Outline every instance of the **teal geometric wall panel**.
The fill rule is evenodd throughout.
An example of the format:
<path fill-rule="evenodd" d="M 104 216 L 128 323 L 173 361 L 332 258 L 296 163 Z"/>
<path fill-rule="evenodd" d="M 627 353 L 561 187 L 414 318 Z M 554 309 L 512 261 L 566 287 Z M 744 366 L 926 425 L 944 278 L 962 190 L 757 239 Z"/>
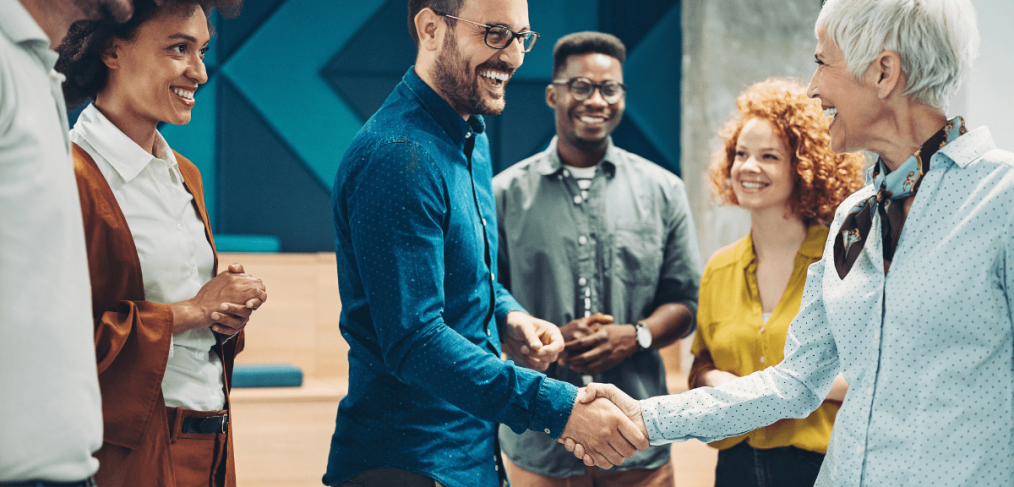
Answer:
<path fill-rule="evenodd" d="M 331 58 L 384 2 L 380 0 L 358 0 L 353 4 L 345 1 L 289 0 L 276 10 L 222 66 L 221 71 L 275 129 L 325 187 L 331 186 L 341 156 L 362 122 L 350 107 L 343 103 L 319 73 Z"/>
<path fill-rule="evenodd" d="M 599 9 L 601 16 L 600 30 L 614 34 L 622 40 L 629 52 L 637 48 L 643 38 L 662 17 L 674 7 L 679 7 L 681 2 L 676 0 L 628 1 L 606 0 L 599 0 Z M 670 54 L 681 52 L 681 27 L 677 24 L 676 29 L 668 32 L 674 36 L 670 45 Z M 663 62 L 669 59 L 671 55 L 659 61 Z"/>
<path fill-rule="evenodd" d="M 540 37 L 536 46 L 530 53 L 526 54 L 523 65 L 515 74 L 512 80 L 530 80 L 549 81 L 552 73 L 552 55 L 553 47 L 557 40 L 567 34 L 575 32 L 599 29 L 599 9 L 595 1 L 583 0 L 556 0 L 552 1 L 533 0 L 529 2 L 529 20 L 533 30 L 539 32 Z"/>
<path fill-rule="evenodd" d="M 219 233 L 274 236 L 280 240 L 282 250 L 288 252 L 333 251 L 333 223 L 330 207 L 330 192 L 318 184 L 316 176 L 301 163 L 299 157 L 281 140 L 273 126 L 227 81 L 221 85 L 221 99 L 227 105 L 229 122 L 221 127 L 221 149 L 225 156 L 218 167 L 221 181 L 228 181 L 230 192 L 240 197 L 224 198 L 219 208 Z"/>
<path fill-rule="evenodd" d="M 220 18 L 216 18 L 217 36 L 217 47 L 221 58 L 226 59 L 232 56 L 238 48 L 244 44 L 277 10 L 287 0 L 249 0 L 244 2 L 241 15 L 222 23 Z"/>
<path fill-rule="evenodd" d="M 361 122 L 365 122 L 379 107 L 415 61 L 416 49 L 406 26 L 406 4 L 400 1 L 389 1 L 368 20 L 362 24 L 347 43 L 328 63 L 321 74 L 341 97 L 357 114 Z"/>
<path fill-rule="evenodd" d="M 677 3 L 656 22 L 633 50 L 629 52 L 625 68 L 629 78 L 636 78 L 636 82 L 628 92 L 626 116 L 634 120 L 648 138 L 670 164 L 669 168 L 677 172 L 680 155 L 680 109 L 681 55 L 674 55 L 673 46 L 681 46 L 681 6 Z"/>
<path fill-rule="evenodd" d="M 206 58 L 210 81 L 199 89 L 191 124 L 159 127 L 172 147 L 193 161 L 202 171 L 209 210 L 215 231 L 222 234 L 267 235 L 280 238 L 282 251 L 333 251 L 329 196 L 333 178 L 343 152 L 364 121 L 380 106 L 415 59 L 415 48 L 406 30 L 406 0 L 248 0 L 241 15 L 233 20 L 212 16 L 217 29 Z M 554 133 L 553 113 L 544 103 L 544 92 L 552 74 L 552 47 L 558 38 L 570 32 L 598 29 L 618 35 L 629 47 L 624 79 L 629 87 L 626 117 L 613 134 L 616 144 L 679 173 L 679 94 L 681 61 L 680 0 L 529 0 L 531 27 L 543 35 L 507 88 L 507 107 L 499 117 L 487 117 L 492 159 L 497 172 L 545 148 Z"/>

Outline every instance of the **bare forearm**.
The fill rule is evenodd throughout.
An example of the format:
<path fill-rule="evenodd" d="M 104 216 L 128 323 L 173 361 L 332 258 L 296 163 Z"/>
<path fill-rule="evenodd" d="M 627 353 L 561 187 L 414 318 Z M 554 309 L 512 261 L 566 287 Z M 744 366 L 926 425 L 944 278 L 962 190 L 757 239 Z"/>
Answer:
<path fill-rule="evenodd" d="M 207 314 L 197 306 L 193 304 L 191 300 L 189 300 L 171 304 L 173 316 L 173 335 L 177 335 L 183 332 L 193 329 L 211 326 L 212 322 L 206 320 Z"/>
<path fill-rule="evenodd" d="M 667 303 L 660 306 L 648 317 L 640 321 L 652 331 L 652 349 L 661 349 L 688 335 L 693 325 L 693 314 L 686 305 L 679 303 Z"/>

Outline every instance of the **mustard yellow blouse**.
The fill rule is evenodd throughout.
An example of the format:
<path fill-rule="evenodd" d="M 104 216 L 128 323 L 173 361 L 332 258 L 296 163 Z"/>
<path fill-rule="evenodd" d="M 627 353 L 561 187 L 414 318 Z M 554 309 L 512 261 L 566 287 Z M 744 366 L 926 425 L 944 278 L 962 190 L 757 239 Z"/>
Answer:
<path fill-rule="evenodd" d="M 709 260 L 701 280 L 699 304 L 697 316 L 698 326 L 692 349 L 695 358 L 689 378 L 690 387 L 694 388 L 701 373 L 712 368 L 743 376 L 777 364 L 784 359 L 783 351 L 789 325 L 799 310 L 808 266 L 820 260 L 829 228 L 814 224 L 808 230 L 808 234 L 795 259 L 792 276 L 783 295 L 765 324 L 763 318 L 756 277 L 756 259 L 750 235 L 720 250 Z M 753 448 L 764 449 L 789 446 L 825 454 L 839 404 L 826 402 L 805 419 L 785 419 L 743 435 L 709 443 L 722 451 L 746 440 Z"/>

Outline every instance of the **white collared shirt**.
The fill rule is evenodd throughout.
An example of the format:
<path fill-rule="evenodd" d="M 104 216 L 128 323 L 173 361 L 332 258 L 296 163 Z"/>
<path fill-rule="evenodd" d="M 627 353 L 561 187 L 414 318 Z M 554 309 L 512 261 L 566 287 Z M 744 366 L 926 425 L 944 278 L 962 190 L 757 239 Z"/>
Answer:
<path fill-rule="evenodd" d="M 102 444 L 101 398 L 96 371 L 88 269 L 79 197 L 66 135 L 67 121 L 61 85 L 64 78 L 53 70 L 58 55 L 49 48 L 50 40 L 18 0 L 0 0 L 0 482 L 35 480 L 79 481 L 97 472 L 98 462 L 92 455 Z"/>
<path fill-rule="evenodd" d="M 121 131 L 92 104 L 84 109 L 70 134 L 71 140 L 90 154 L 106 179 L 128 223 L 140 260 L 146 301 L 170 304 L 190 299 L 213 277 L 214 255 L 205 232 L 205 227 L 193 204 L 193 197 L 186 189 L 174 155 L 162 136 L 156 131 L 154 150 L 157 157 L 144 150 Z M 216 343 L 216 339 L 210 328 L 196 328 L 174 336 L 161 389 L 167 406 L 207 411 L 224 409 L 223 363 L 212 348 Z"/>

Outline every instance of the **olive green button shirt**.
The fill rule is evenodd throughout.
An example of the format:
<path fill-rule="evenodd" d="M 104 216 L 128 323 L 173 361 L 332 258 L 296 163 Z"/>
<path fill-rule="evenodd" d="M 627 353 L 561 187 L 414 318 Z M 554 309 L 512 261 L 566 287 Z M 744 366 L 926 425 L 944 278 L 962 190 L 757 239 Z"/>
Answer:
<path fill-rule="evenodd" d="M 662 303 L 682 303 L 696 313 L 701 264 L 697 240 L 683 180 L 650 161 L 615 146 L 610 142 L 604 158 L 598 165 L 590 187 L 584 193 L 568 169 L 560 162 L 555 137 L 544 151 L 514 165 L 493 179 L 499 229 L 498 279 L 531 314 L 562 326 L 574 319 L 602 311 L 615 317 L 615 323 L 635 323 L 649 316 Z M 503 452 L 517 465 L 535 473 L 559 478 L 585 474 L 585 465 L 544 433 L 531 431 L 518 435 L 501 427 L 500 439 Z M 597 382 L 613 383 L 636 399 L 668 394 L 663 363 L 656 349 L 636 353 L 613 368 L 593 378 Z M 617 470 L 658 468 L 669 461 L 669 447 L 652 448 L 625 461 Z M 580 373 L 555 364 L 546 371 L 547 376 L 581 386 L 587 382 Z"/>

